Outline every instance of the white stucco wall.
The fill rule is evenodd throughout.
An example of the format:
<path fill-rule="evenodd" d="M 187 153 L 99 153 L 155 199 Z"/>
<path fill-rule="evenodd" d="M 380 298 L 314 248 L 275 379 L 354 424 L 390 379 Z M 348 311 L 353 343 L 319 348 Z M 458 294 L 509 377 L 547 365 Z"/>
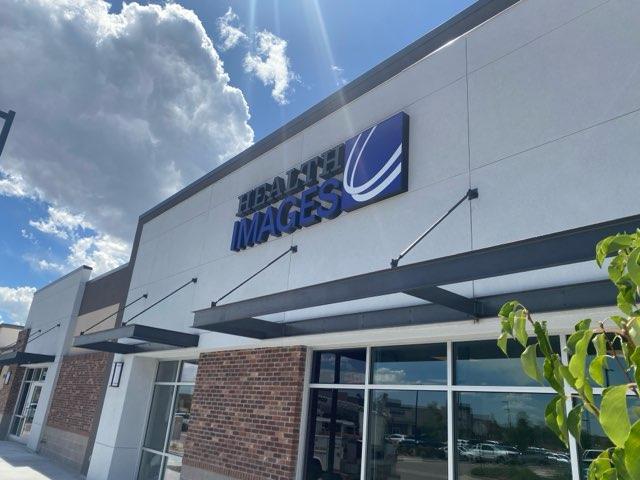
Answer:
<path fill-rule="evenodd" d="M 91 269 L 87 267 L 80 267 L 67 275 L 44 287 L 36 292 L 33 299 L 25 327 L 31 330 L 29 342 L 24 350 L 28 353 L 50 355 L 55 356 L 54 362 L 41 365 L 49 368 L 34 417 L 32 428 L 29 434 L 27 445 L 32 450 L 38 450 L 43 428 L 46 423 L 49 408 L 63 355 L 69 351 L 73 337 L 77 315 L 80 307 L 85 285 L 91 274 Z"/>
<path fill-rule="evenodd" d="M 471 187 L 479 188 L 480 198 L 459 208 L 405 259 L 405 264 L 536 236 L 638 213 L 635 189 L 637 177 L 619 172 L 634 172 L 640 145 L 640 77 L 637 52 L 640 46 L 640 3 L 632 0 L 524 0 L 255 160 L 144 225 L 128 300 L 148 292 L 149 299 L 129 308 L 126 319 L 191 278 L 198 277 L 198 282 L 140 317 L 135 322 L 171 329 L 189 330 L 195 309 L 202 309 L 294 243 L 300 252 L 273 265 L 265 276 L 252 281 L 224 301 L 229 302 L 386 268 L 390 260 Z M 409 192 L 237 253 L 229 250 L 238 195 L 401 110 L 410 115 Z M 547 286 L 568 281 L 590 280 L 604 276 L 592 264 L 559 268 L 557 272 L 474 282 L 475 295 Z M 332 312 L 416 304 L 416 300 L 402 294 L 336 308 Z M 451 288 L 459 293 L 472 294 L 472 283 Z M 294 314 L 272 316 L 275 321 L 297 318 Z M 616 200 L 612 202 L 609 189 L 616 185 Z M 232 340 L 215 333 L 221 344 Z"/>

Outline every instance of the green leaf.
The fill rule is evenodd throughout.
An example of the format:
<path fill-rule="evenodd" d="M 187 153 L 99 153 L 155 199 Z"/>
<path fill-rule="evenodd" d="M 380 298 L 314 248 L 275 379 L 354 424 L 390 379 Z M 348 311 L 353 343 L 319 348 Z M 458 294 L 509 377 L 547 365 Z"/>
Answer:
<path fill-rule="evenodd" d="M 521 355 L 521 361 L 522 367 L 524 371 L 528 376 L 542 384 L 543 384 L 543 376 L 541 371 L 540 366 L 537 360 L 537 344 L 528 345 Z"/>
<path fill-rule="evenodd" d="M 515 311 L 515 310 L 519 304 L 519 302 L 515 301 L 509 301 L 511 302 L 506 302 L 501 308 L 498 314 L 500 318 L 501 317 L 508 318 L 511 313 Z"/>
<path fill-rule="evenodd" d="M 635 367 L 635 380 L 638 385 L 640 385 L 640 347 L 636 347 L 636 348 L 630 357 L 631 362 Z"/>
<path fill-rule="evenodd" d="M 624 461 L 626 469 L 630 478 L 635 479 L 640 479 L 640 420 L 638 420 L 632 426 L 628 437 L 624 445 L 625 454 L 624 457 Z"/>
<path fill-rule="evenodd" d="M 613 449 L 611 455 L 611 459 L 614 466 L 617 471 L 618 476 L 618 480 L 634 480 L 629 474 L 625 462 L 625 448 L 618 448 Z"/>
<path fill-rule="evenodd" d="M 626 255 L 617 255 L 611 262 L 608 268 L 608 275 L 611 280 L 614 284 L 617 284 L 625 273 L 625 267 Z"/>
<path fill-rule="evenodd" d="M 567 419 L 567 423 L 568 429 L 571 434 L 576 440 L 579 445 L 581 445 L 581 436 L 582 418 L 584 410 L 583 405 L 581 404 L 574 407 L 569 413 Z"/>
<path fill-rule="evenodd" d="M 640 285 L 640 248 L 635 248 L 629 255 L 627 262 L 627 270 L 630 278 L 636 285 Z"/>
<path fill-rule="evenodd" d="M 548 334 L 546 326 L 546 322 L 539 322 L 535 321 L 534 324 L 534 331 L 538 341 L 539 346 L 543 355 L 548 358 L 554 354 L 550 343 Z"/>
<path fill-rule="evenodd" d="M 558 370 L 564 379 L 571 387 L 576 388 L 576 380 L 573 376 L 566 365 L 561 364 L 559 365 L 558 366 Z"/>
<path fill-rule="evenodd" d="M 616 446 L 623 447 L 630 433 L 630 422 L 627 407 L 626 394 L 628 389 L 627 385 L 620 385 L 604 389 L 601 404 L 599 421 L 605 433 Z"/>
<path fill-rule="evenodd" d="M 527 321 L 525 313 L 522 311 L 515 315 L 514 328 L 516 340 L 524 347 L 527 347 L 528 335 L 526 329 L 526 321 Z"/>
<path fill-rule="evenodd" d="M 599 266 L 601 267 L 606 257 L 611 254 L 616 253 L 620 250 L 630 246 L 634 244 L 634 238 L 632 235 L 622 234 L 618 234 L 613 236 L 607 237 L 599 242 L 596 247 L 596 260 Z"/>
<path fill-rule="evenodd" d="M 564 420 L 564 397 L 560 395 L 556 395 L 547 405 L 545 412 L 545 421 L 547 425 L 562 442 L 566 445 L 568 444 L 567 427 L 566 423 Z M 560 411 L 562 415 L 558 415 Z"/>
<path fill-rule="evenodd" d="M 616 299 L 618 308 L 622 311 L 628 315 L 632 315 L 634 310 L 635 300 L 636 287 L 626 282 L 616 284 L 618 291 L 617 297 Z"/>
<path fill-rule="evenodd" d="M 553 356 L 545 358 L 543 367 L 544 377 L 553 389 L 560 394 L 564 394 L 564 383 L 563 378 L 559 370 L 560 360 L 557 354 L 554 354 Z"/>
<path fill-rule="evenodd" d="M 602 475 L 611 468 L 611 462 L 610 457 L 609 450 L 605 450 L 594 460 L 592 462 L 589 468 L 588 475 L 588 480 L 599 480 L 603 478 Z"/>
<path fill-rule="evenodd" d="M 586 379 L 586 361 L 588 346 L 591 338 L 593 334 L 591 330 L 583 330 L 581 339 L 580 337 L 575 344 L 575 352 L 569 362 L 569 369 L 572 375 L 576 379 L 575 386 L 579 391 L 585 383 L 588 383 Z"/>
<path fill-rule="evenodd" d="M 605 370 L 608 366 L 607 361 L 608 356 L 604 355 L 598 355 L 594 359 L 589 366 L 589 373 L 591 377 L 597 384 L 601 386 L 605 386 L 606 382 L 605 374 Z"/>
<path fill-rule="evenodd" d="M 506 356 L 508 356 L 507 349 L 508 338 L 508 334 L 506 333 L 502 333 L 498 339 L 497 344 L 500 349 L 505 355 Z"/>
<path fill-rule="evenodd" d="M 592 342 L 595 348 L 597 355 L 607 355 L 607 341 L 606 336 L 603 332 L 594 336 Z"/>
<path fill-rule="evenodd" d="M 580 321 L 575 325 L 575 330 L 578 331 L 582 331 L 586 330 L 590 328 L 591 320 L 592 319 L 584 319 Z"/>

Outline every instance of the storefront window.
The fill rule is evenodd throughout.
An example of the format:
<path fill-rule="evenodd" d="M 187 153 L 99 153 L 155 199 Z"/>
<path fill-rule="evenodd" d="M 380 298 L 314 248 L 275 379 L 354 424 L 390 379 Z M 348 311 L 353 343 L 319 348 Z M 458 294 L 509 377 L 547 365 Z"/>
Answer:
<path fill-rule="evenodd" d="M 407 384 L 411 385 L 426 384 L 446 384 L 447 378 L 447 364 L 446 360 L 447 350 L 446 344 L 434 344 L 430 345 L 420 345 L 393 347 L 382 347 L 372 349 L 373 366 L 372 371 L 372 384 L 396 384 L 400 385 Z"/>
<path fill-rule="evenodd" d="M 172 399 L 174 394 L 175 387 L 171 385 L 155 385 L 145 438 L 144 446 L 157 451 L 163 451 L 166 437 L 167 424 L 168 425 Z"/>
<path fill-rule="evenodd" d="M 138 480 L 178 480 L 180 477 L 185 438 L 188 431 L 195 379 L 197 372 L 197 361 L 169 361 L 171 362 L 159 362 L 143 447 L 138 475 Z"/>
<path fill-rule="evenodd" d="M 603 431 L 597 419 L 584 410 L 582 420 L 582 429 L 581 440 L 578 451 L 578 455 L 580 475 L 582 480 L 586 480 L 589 466 L 593 460 L 605 450 L 614 446 L 613 445 Z M 640 419 L 640 400 L 634 396 L 627 396 L 627 404 L 630 420 L 632 425 Z M 596 404 L 600 405 L 601 395 L 595 396 Z"/>
<path fill-rule="evenodd" d="M 343 350 L 320 352 L 315 352 L 313 383 L 335 384 L 363 384 L 365 381 L 366 357 L 366 349 L 355 349 L 353 350 Z"/>
<path fill-rule="evenodd" d="M 364 391 L 351 389 L 317 389 L 312 391 L 311 400 L 309 442 L 307 451 L 306 480 L 332 479 L 349 480 L 360 480 L 362 442 L 362 424 L 364 412 Z"/>
<path fill-rule="evenodd" d="M 523 374 L 520 358 L 521 354 L 524 350 L 522 346 L 516 342 L 510 341 L 507 348 L 508 357 L 498 348 L 495 339 L 485 341 L 459 342 L 454 344 L 455 354 L 455 381 L 456 385 L 499 386 L 538 386 L 539 384 L 529 377 Z M 560 352 L 559 337 L 551 337 L 552 347 L 556 352 Z M 544 359 L 539 356 L 539 362 L 542 367 Z"/>
<path fill-rule="evenodd" d="M 372 480 L 396 479 L 401 480 L 439 480 L 447 477 L 447 417 L 446 392 L 379 390 L 373 390 L 370 397 L 367 460 L 367 479 Z"/>
<path fill-rule="evenodd" d="M 552 478 L 558 480 L 571 480 L 570 456 L 568 451 L 545 424 L 544 415 L 546 405 L 552 398 L 552 394 L 462 392 L 456 395 L 456 434 L 457 478 L 468 480 L 484 480 L 490 478 L 506 478 L 514 480 L 527 480 L 537 478 Z"/>
<path fill-rule="evenodd" d="M 585 469 L 596 456 L 611 446 L 596 420 L 585 416 L 582 423 L 582 448 L 573 442 L 568 450 L 547 426 L 543 415 L 555 392 L 551 387 L 533 382 L 523 373 L 520 356 L 523 350 L 516 342 L 509 342 L 508 358 L 499 350 L 495 339 L 402 346 L 372 346 L 365 348 L 314 352 L 309 397 L 310 406 L 305 457 L 305 480 L 347 480 L 363 478 L 367 480 L 586 480 Z M 640 401 L 628 396 L 631 422 L 640 419 Z M 551 340 L 552 348 L 564 356 L 565 336 L 553 336 Z M 613 382 L 619 375 L 612 360 L 610 378 Z M 603 388 L 593 388 L 597 399 Z"/>

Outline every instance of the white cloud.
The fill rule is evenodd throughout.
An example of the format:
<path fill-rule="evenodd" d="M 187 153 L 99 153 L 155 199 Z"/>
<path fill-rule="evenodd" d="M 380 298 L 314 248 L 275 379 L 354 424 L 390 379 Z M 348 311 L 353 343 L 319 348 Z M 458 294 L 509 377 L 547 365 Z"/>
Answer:
<path fill-rule="evenodd" d="M 244 60 L 244 68 L 246 72 L 255 74 L 262 82 L 265 86 L 272 85 L 273 87 L 271 94 L 278 104 L 284 105 L 288 103 L 287 95 L 291 82 L 297 80 L 298 76 L 291 70 L 290 61 L 286 54 L 287 42 L 271 32 L 265 30 L 256 34 L 257 44 L 255 54 L 247 53 Z"/>
<path fill-rule="evenodd" d="M 37 269 L 44 271 L 50 271 L 54 272 L 61 273 L 65 272 L 66 270 L 65 266 L 58 263 L 48 261 L 44 259 L 37 260 Z"/>
<path fill-rule="evenodd" d="M 239 16 L 229 7 L 226 13 L 217 19 L 218 30 L 222 43 L 219 48 L 224 51 L 228 50 L 236 46 L 239 42 L 247 40 L 247 36 L 244 32 L 241 25 L 239 23 Z"/>
<path fill-rule="evenodd" d="M 101 274 L 119 266 L 127 262 L 129 254 L 129 245 L 123 241 L 105 234 L 99 234 L 97 235 L 80 238 L 71 245 L 69 250 L 69 254 L 66 260 L 69 270 L 84 265 L 92 267 L 94 274 Z"/>
<path fill-rule="evenodd" d="M 48 217 L 37 221 L 31 220 L 29 224 L 41 232 L 54 235 L 62 239 L 68 239 L 73 237 L 77 229 L 86 229 L 93 228 L 91 224 L 85 220 L 84 214 L 74 214 L 63 208 L 58 208 L 54 206 L 48 206 Z"/>
<path fill-rule="evenodd" d="M 33 296 L 36 290 L 35 288 L 26 286 L 13 288 L 0 286 L 0 312 L 3 312 L 3 319 L 7 316 L 9 321 L 21 324 L 25 323 Z"/>
<path fill-rule="evenodd" d="M 334 76 L 334 78 L 336 85 L 340 87 L 343 86 L 348 83 L 346 79 L 345 79 L 343 75 L 344 73 L 344 69 L 336 65 L 331 65 L 331 70 Z"/>
<path fill-rule="evenodd" d="M 374 380 L 376 383 L 387 384 L 397 384 L 404 383 L 406 376 L 406 372 L 403 370 L 395 370 L 385 367 L 383 367 L 376 370 L 374 374 Z"/>
<path fill-rule="evenodd" d="M 0 65 L 12 65 L 1 72 L 0 99 L 17 113 L 2 159 L 0 195 L 32 196 L 34 191 L 54 209 L 47 219 L 34 221 L 35 228 L 68 240 L 71 249 L 67 262 L 92 261 L 99 269 L 123 260 L 141 213 L 251 144 L 253 139 L 248 106 L 241 91 L 231 86 L 219 56 L 196 14 L 174 3 L 163 5 L 124 4 L 120 13 L 109 14 L 109 4 L 101 0 L 0 0 Z M 93 231 L 89 236 L 78 228 L 90 224 Z"/>
<path fill-rule="evenodd" d="M 39 196 L 38 192 L 30 188 L 26 183 L 23 177 L 19 174 L 11 174 L 5 171 L 0 166 L 0 196 L 19 197 L 37 199 Z"/>

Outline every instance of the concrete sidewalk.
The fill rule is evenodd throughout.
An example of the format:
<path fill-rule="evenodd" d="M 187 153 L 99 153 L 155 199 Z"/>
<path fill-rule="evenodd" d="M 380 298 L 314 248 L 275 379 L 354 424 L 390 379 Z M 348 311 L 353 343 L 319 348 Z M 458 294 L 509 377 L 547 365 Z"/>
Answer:
<path fill-rule="evenodd" d="M 80 480 L 84 478 L 76 473 L 70 471 L 50 460 L 34 453 L 28 450 L 22 445 L 14 442 L 0 441 L 0 479 L 5 480 Z"/>

